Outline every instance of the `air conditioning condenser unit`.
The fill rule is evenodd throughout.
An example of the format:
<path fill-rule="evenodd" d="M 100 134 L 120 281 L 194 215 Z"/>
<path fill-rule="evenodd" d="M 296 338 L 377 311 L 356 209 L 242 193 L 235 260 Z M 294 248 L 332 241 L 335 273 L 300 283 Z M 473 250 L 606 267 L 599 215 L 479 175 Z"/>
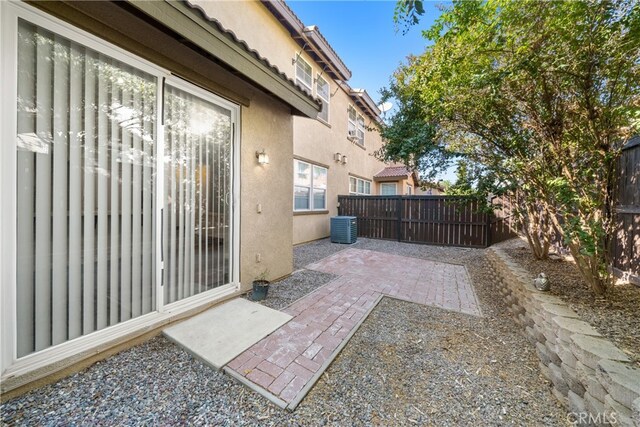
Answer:
<path fill-rule="evenodd" d="M 338 243 L 351 244 L 356 242 L 357 238 L 357 218 L 353 216 L 335 216 L 330 219 L 331 223 L 331 243 Z"/>

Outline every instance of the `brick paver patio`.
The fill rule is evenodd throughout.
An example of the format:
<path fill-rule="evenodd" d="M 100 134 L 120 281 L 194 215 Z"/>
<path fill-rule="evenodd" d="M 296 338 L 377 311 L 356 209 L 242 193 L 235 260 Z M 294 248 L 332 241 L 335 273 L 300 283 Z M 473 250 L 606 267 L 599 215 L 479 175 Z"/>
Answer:
<path fill-rule="evenodd" d="M 479 306 L 465 268 L 461 266 L 378 252 L 349 248 L 305 267 L 308 269 L 341 275 L 336 279 L 297 301 L 283 311 L 293 316 L 292 320 L 272 334 L 251 347 L 228 364 L 226 371 L 282 407 L 295 408 L 353 334 L 363 319 L 375 306 L 382 296 L 389 296 L 416 303 L 434 306 L 480 316 Z"/>

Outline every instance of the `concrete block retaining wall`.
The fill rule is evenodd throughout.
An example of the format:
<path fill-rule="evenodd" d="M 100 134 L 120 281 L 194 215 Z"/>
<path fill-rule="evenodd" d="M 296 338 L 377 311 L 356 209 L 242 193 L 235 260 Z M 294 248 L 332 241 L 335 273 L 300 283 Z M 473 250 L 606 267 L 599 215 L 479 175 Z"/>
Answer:
<path fill-rule="evenodd" d="M 522 326 L 528 339 L 535 348 L 540 360 L 539 365 L 542 373 L 553 385 L 553 394 L 569 411 L 573 420 L 580 424 L 596 424 L 630 426 L 640 426 L 640 369 L 632 365 L 627 355 L 596 331 L 592 326 L 580 319 L 579 315 L 558 297 L 536 290 L 533 284 L 533 276 L 519 266 L 502 249 L 490 248 L 487 255 L 493 267 L 494 283 L 498 292 L 505 300 L 514 316 L 515 321 Z"/>

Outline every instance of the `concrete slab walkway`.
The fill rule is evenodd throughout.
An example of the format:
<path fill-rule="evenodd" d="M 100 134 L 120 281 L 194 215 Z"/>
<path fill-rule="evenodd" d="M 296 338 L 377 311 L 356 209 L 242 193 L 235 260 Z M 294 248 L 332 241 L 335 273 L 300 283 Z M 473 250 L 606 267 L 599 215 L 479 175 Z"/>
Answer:
<path fill-rule="evenodd" d="M 241 298 L 237 298 L 214 307 L 189 319 L 167 328 L 162 332 L 166 337 L 180 346 L 215 369 L 219 369 L 235 358 L 253 345 L 273 332 L 291 320 L 292 316 L 287 314 Z"/>
<path fill-rule="evenodd" d="M 411 302 L 430 305 L 478 316 L 482 314 L 465 268 L 461 266 L 378 252 L 349 248 L 305 267 L 309 269 L 340 275 L 338 278 L 297 301 L 282 311 L 294 317 L 288 323 L 254 345 L 230 362 L 224 369 L 228 373 L 283 408 L 294 409 L 319 378 L 369 313 L 384 295 Z"/>

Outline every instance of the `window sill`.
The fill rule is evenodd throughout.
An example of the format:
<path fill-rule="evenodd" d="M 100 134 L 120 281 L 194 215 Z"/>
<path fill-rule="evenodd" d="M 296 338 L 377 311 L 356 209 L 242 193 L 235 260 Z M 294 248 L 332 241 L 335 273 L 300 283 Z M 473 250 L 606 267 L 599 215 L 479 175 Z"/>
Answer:
<path fill-rule="evenodd" d="M 352 142 L 353 145 L 361 149 L 366 151 L 366 147 L 365 146 L 360 144 L 356 142 Z"/>
<path fill-rule="evenodd" d="M 325 215 L 329 213 L 329 211 L 327 210 L 310 210 L 308 211 L 294 211 L 293 214 L 294 216 L 313 215 Z"/>
<path fill-rule="evenodd" d="M 296 78 L 295 82 L 308 92 L 311 96 L 313 93 L 312 87 L 305 82 L 300 79 L 296 77 Z"/>
<path fill-rule="evenodd" d="M 317 118 L 317 121 L 326 126 L 329 128 L 332 128 L 332 126 L 326 121 L 320 118 Z"/>

